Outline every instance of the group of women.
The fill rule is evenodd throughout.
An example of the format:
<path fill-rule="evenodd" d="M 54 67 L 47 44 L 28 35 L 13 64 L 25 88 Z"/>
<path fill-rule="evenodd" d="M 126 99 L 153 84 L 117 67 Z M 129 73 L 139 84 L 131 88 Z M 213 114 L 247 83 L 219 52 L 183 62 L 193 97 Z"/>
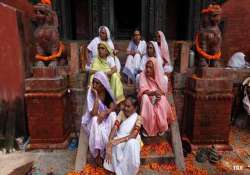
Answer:
<path fill-rule="evenodd" d="M 99 36 L 92 40 L 88 47 L 89 54 L 87 68 L 90 74 L 90 85 L 87 94 L 87 108 L 85 113 L 82 118 L 82 126 L 85 130 L 89 139 L 89 150 L 96 161 L 97 165 L 102 166 L 106 169 L 119 175 L 136 174 L 138 171 L 140 163 L 140 149 L 142 144 L 140 136 L 140 130 L 144 135 L 151 136 L 160 135 L 167 131 L 169 123 L 175 119 L 174 113 L 167 99 L 168 80 L 167 76 L 172 70 L 167 43 L 163 33 L 159 30 L 156 35 L 157 41 L 151 41 L 147 43 L 141 39 L 140 31 L 136 30 L 134 32 L 133 38 L 129 44 L 127 51 L 127 60 L 123 72 L 127 76 L 128 82 L 133 82 L 137 84 L 137 90 L 138 94 L 137 98 L 130 96 L 126 98 L 124 96 L 120 72 L 121 65 L 117 56 L 117 52 L 110 37 L 110 32 L 106 26 L 99 27 Z"/>

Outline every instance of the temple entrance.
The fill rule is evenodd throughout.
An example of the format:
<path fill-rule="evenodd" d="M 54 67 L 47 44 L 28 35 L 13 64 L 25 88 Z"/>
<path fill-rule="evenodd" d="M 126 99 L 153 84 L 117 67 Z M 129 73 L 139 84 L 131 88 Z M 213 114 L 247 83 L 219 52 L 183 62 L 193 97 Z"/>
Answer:
<path fill-rule="evenodd" d="M 141 0 L 134 1 L 132 0 L 127 0 L 122 3 L 117 1 L 114 1 L 114 7 L 115 27 L 115 32 L 117 39 L 130 39 L 131 34 L 132 36 L 132 31 L 136 28 L 141 28 Z"/>

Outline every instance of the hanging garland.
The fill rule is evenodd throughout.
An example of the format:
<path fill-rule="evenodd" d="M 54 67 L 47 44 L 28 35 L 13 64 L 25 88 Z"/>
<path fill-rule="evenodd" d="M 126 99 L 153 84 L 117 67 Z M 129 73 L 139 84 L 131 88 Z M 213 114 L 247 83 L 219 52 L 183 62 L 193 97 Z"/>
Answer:
<path fill-rule="evenodd" d="M 46 61 L 50 61 L 54 60 L 62 55 L 63 49 L 64 51 L 64 46 L 62 42 L 60 42 L 60 47 L 58 51 L 59 52 L 53 53 L 53 54 L 49 56 L 45 56 L 38 54 L 37 53 L 35 57 L 37 60 Z"/>
<path fill-rule="evenodd" d="M 196 49 L 200 56 L 204 57 L 205 59 L 212 60 L 217 60 L 221 58 L 221 51 L 217 52 L 216 54 L 212 55 L 207 54 L 205 51 L 200 48 L 199 43 L 199 36 L 197 32 L 195 39 L 195 43 Z"/>

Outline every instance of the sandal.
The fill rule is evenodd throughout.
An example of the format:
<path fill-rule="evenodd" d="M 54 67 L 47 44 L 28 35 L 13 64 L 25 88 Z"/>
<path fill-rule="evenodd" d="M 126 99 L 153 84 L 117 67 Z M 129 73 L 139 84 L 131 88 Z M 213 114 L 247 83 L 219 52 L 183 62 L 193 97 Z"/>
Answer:
<path fill-rule="evenodd" d="M 196 161 L 202 163 L 204 163 L 208 158 L 207 153 L 207 149 L 205 148 L 199 148 L 196 154 Z"/>
<path fill-rule="evenodd" d="M 215 164 L 221 159 L 221 157 L 218 153 L 215 147 L 214 148 L 214 144 L 212 147 L 208 149 L 208 158 L 210 163 Z"/>

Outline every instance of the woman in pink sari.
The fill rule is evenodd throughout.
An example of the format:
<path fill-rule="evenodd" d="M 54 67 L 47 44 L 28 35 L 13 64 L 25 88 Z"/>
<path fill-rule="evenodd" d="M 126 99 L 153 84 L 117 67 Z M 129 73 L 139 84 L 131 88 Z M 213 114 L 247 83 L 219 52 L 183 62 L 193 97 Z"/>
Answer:
<path fill-rule="evenodd" d="M 157 31 L 156 36 L 158 47 L 158 52 L 160 55 L 163 61 L 163 65 L 164 73 L 167 74 L 171 73 L 173 70 L 173 65 L 172 67 L 170 58 L 168 45 L 164 34 L 162 31 Z"/>
<path fill-rule="evenodd" d="M 163 77 L 164 77 L 163 73 L 160 69 L 158 64 L 155 58 L 149 58 L 146 64 L 145 70 L 140 74 L 139 87 L 139 93 L 138 95 L 141 102 L 141 115 L 143 119 L 143 126 L 145 130 L 149 136 L 156 136 L 157 134 L 161 134 L 168 130 L 168 123 L 174 120 L 174 114 L 168 101 L 166 96 L 167 92 L 167 83 Z"/>

